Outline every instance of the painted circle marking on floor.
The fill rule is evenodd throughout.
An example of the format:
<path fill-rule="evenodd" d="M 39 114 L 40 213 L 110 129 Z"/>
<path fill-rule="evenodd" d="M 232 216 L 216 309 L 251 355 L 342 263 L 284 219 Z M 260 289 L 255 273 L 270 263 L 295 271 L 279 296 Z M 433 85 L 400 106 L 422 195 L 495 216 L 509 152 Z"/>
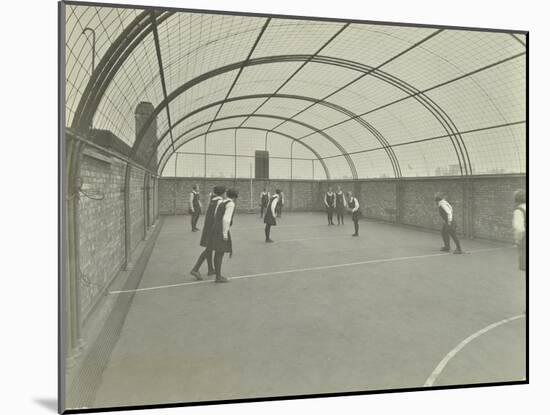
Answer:
<path fill-rule="evenodd" d="M 495 328 L 512 321 L 525 317 L 525 314 L 521 314 L 497 322 L 489 325 L 471 335 L 462 341 L 454 348 L 442 359 L 428 378 L 425 383 L 423 387 L 428 387 L 433 386 L 438 377 L 442 372 L 453 357 L 457 354 L 467 345 L 472 341 L 478 337 L 486 333 Z"/>

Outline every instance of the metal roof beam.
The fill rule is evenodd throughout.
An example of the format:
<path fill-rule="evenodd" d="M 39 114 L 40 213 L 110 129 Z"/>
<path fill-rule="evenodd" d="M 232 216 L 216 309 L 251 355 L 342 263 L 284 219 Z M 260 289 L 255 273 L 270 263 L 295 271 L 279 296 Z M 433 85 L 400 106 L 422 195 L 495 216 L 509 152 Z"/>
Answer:
<path fill-rule="evenodd" d="M 163 95 L 164 99 L 167 100 L 167 91 L 165 78 L 164 67 L 162 59 L 162 55 L 161 51 L 155 12 L 151 11 L 150 16 L 153 31 L 155 47 L 160 76 Z M 172 127 L 169 102 L 166 106 L 166 112 L 172 146 L 174 145 L 174 141 L 172 133 Z"/>
<path fill-rule="evenodd" d="M 332 36 L 313 54 L 301 65 L 273 92 L 272 97 L 276 94 L 294 78 L 307 64 L 325 48 L 337 37 L 351 24 L 349 23 L 344 25 Z M 271 97 L 268 97 L 251 113 L 254 114 L 259 110 L 269 101 Z M 249 118 L 247 118 L 239 125 L 242 126 L 247 122 Z"/>

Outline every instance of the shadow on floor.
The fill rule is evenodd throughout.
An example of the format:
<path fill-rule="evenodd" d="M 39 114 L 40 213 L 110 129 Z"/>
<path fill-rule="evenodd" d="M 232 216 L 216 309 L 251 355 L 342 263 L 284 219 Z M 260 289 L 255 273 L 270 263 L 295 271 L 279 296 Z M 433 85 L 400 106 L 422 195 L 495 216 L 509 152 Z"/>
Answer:
<path fill-rule="evenodd" d="M 57 413 L 58 408 L 57 403 L 57 399 L 53 398 L 36 398 L 35 397 L 34 402 L 43 407 L 55 413 Z"/>

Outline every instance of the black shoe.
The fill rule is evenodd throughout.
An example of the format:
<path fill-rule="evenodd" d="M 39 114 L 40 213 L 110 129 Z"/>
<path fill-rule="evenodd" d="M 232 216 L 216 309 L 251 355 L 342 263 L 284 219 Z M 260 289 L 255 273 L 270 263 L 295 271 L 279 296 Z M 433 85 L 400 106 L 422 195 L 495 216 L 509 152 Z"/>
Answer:
<path fill-rule="evenodd" d="M 216 283 L 225 283 L 229 282 L 229 279 L 226 278 L 222 276 L 217 276 L 215 280 Z"/>
<path fill-rule="evenodd" d="M 352 234 L 353 237 L 357 237 L 360 235 L 357 233 Z"/>
<path fill-rule="evenodd" d="M 215 271 L 211 270 L 213 271 L 208 271 L 207 275 L 210 276 L 211 276 L 215 275 Z"/>
<path fill-rule="evenodd" d="M 270 239 L 266 239 L 265 242 L 268 243 L 273 243 L 274 241 Z"/>
<path fill-rule="evenodd" d="M 197 280 L 202 281 L 203 279 L 199 271 L 191 270 L 190 273 L 193 277 L 194 276 Z"/>
<path fill-rule="evenodd" d="M 444 247 L 443 246 L 440 250 L 440 251 L 445 252 L 449 252 L 450 250 L 450 248 Z"/>
<path fill-rule="evenodd" d="M 198 230 L 196 229 L 192 229 L 192 232 L 196 232 Z"/>
<path fill-rule="evenodd" d="M 452 253 L 455 254 L 463 254 L 463 251 L 460 249 L 454 249 L 456 250 Z"/>

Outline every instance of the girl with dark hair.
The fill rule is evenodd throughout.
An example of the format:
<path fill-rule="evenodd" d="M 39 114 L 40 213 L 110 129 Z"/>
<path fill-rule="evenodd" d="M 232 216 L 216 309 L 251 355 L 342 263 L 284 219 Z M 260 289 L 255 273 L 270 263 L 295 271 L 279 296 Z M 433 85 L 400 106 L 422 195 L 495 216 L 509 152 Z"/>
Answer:
<path fill-rule="evenodd" d="M 265 229 L 265 243 L 270 243 L 274 241 L 270 239 L 270 230 L 272 226 L 276 226 L 276 208 L 279 202 L 280 195 L 281 191 L 280 189 L 276 189 L 276 193 L 272 196 L 268 204 L 264 218 L 264 223 L 266 224 Z"/>
<path fill-rule="evenodd" d="M 200 255 L 195 265 L 190 272 L 198 281 L 203 279 L 199 271 L 201 266 L 206 259 L 208 267 L 208 276 L 214 275 L 215 272 L 212 260 L 213 246 L 211 237 L 214 221 L 215 212 L 218 206 L 222 201 L 226 190 L 226 186 L 215 186 L 206 212 L 202 235 L 201 234 L 200 246 L 205 247 L 204 251 Z"/>
<path fill-rule="evenodd" d="M 337 216 L 338 225 L 344 225 L 344 212 L 347 207 L 347 204 L 344 192 L 342 191 L 341 187 L 338 187 L 337 191 L 335 194 L 336 200 L 335 205 Z"/>
<path fill-rule="evenodd" d="M 260 209 L 261 207 L 260 214 L 260 218 L 263 218 L 264 212 L 265 208 L 266 209 L 269 202 L 270 196 L 269 192 L 264 188 L 260 195 Z"/>
<path fill-rule="evenodd" d="M 226 252 L 232 255 L 232 241 L 230 231 L 233 221 L 238 193 L 235 189 L 230 189 L 226 191 L 227 198 L 220 203 L 216 211 L 212 234 L 211 236 L 214 253 L 214 265 L 216 277 L 214 282 L 221 283 L 229 282 L 230 281 L 221 274 L 223 257 Z"/>
<path fill-rule="evenodd" d="M 328 190 L 325 195 L 324 199 L 324 203 L 327 211 L 328 225 L 334 225 L 333 220 L 333 213 L 335 209 L 336 198 L 334 193 L 332 192 L 332 188 L 328 186 Z"/>
<path fill-rule="evenodd" d="M 358 200 L 354 196 L 353 194 L 350 190 L 348 193 L 348 209 L 351 213 L 355 231 L 353 235 L 351 236 L 355 237 L 359 236 L 359 216 L 360 218 L 359 204 Z"/>
<path fill-rule="evenodd" d="M 449 202 L 446 199 L 444 193 L 439 192 L 435 194 L 434 200 L 437 204 L 440 215 L 443 220 L 442 232 L 441 230 L 444 246 L 440 250 L 444 252 L 450 252 L 450 239 L 452 238 L 455 244 L 456 250 L 452 253 L 457 254 L 462 254 L 463 252 L 461 248 L 460 242 L 456 234 L 457 224 L 456 226 L 456 221 L 453 215 L 453 209 Z"/>
<path fill-rule="evenodd" d="M 191 224 L 192 232 L 198 231 L 197 224 L 201 211 L 202 205 L 200 201 L 199 187 L 198 185 L 194 185 L 190 194 L 189 203 L 189 212 L 191 216 Z"/>

